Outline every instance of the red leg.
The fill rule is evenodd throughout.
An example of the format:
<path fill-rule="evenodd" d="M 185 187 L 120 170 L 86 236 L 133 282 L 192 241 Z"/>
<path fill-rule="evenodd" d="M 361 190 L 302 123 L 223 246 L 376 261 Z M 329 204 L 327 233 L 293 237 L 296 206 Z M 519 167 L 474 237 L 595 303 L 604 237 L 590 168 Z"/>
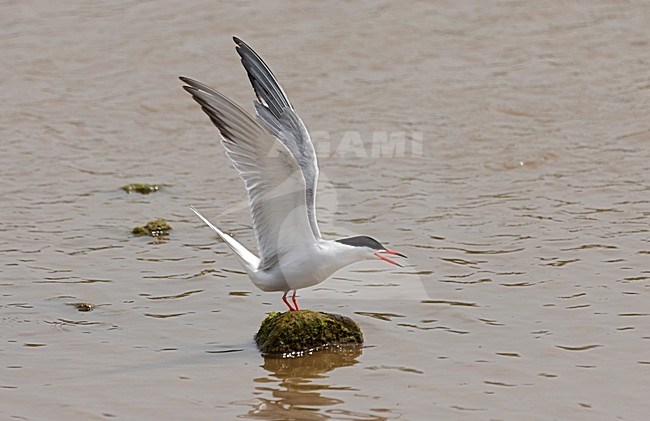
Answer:
<path fill-rule="evenodd" d="M 287 305 L 290 311 L 295 311 L 295 310 L 290 304 L 287 300 L 286 296 L 288 292 L 289 291 L 285 291 L 282 297 L 283 302 Z"/>
<path fill-rule="evenodd" d="M 294 290 L 292 297 L 292 300 L 294 304 L 295 308 L 295 310 L 299 310 L 299 307 L 297 302 L 296 297 L 297 290 Z"/>

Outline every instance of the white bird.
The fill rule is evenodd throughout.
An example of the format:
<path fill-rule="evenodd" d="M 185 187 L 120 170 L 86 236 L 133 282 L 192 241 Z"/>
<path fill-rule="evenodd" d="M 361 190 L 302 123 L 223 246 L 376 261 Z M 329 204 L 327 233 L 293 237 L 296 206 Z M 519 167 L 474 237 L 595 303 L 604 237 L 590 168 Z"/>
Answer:
<path fill-rule="evenodd" d="M 197 216 L 216 232 L 233 251 L 255 286 L 262 290 L 284 292 L 282 299 L 291 311 L 299 310 L 295 291 L 319 284 L 340 269 L 358 261 L 378 258 L 394 265 L 402 266 L 385 255 L 406 256 L 387 248 L 371 237 L 359 236 L 332 241 L 322 238 L 316 219 L 315 202 L 318 168 L 315 151 L 307 130 L 269 68 L 251 48 L 235 36 L 236 48 L 257 97 L 255 102 L 256 120 L 223 95 L 192 79 L 179 77 L 185 84 L 184 88 L 202 108 L 220 132 L 222 145 L 244 183 L 247 192 L 259 257 L 211 223 L 192 207 Z M 292 291 L 293 308 L 287 300 L 287 292 Z"/>

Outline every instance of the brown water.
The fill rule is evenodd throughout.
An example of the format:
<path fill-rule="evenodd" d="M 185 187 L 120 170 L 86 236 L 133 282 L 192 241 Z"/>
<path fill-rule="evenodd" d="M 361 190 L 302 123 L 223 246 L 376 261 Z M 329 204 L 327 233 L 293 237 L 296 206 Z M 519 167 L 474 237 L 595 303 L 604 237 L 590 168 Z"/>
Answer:
<path fill-rule="evenodd" d="M 343 419 L 347 420 L 494 419 L 643 419 L 650 411 L 650 9 L 648 2 L 340 2 L 309 6 L 283 2 L 134 2 L 6 1 L 0 15 L 1 88 L 0 93 L 0 419 Z M 251 44 L 268 61 L 319 144 L 321 170 L 319 217 L 327 237 L 367 233 L 410 256 L 403 271 L 377 261 L 353 265 L 318 287 L 300 292 L 302 307 L 354 316 L 365 333 L 367 346 L 360 351 L 319 354 L 295 360 L 264 360 L 251 338 L 267 312 L 283 309 L 279 294 L 263 294 L 252 285 L 225 246 L 187 208 L 193 204 L 249 246 L 254 244 L 240 183 L 217 142 L 217 132 L 180 87 L 179 74 L 203 80 L 250 109 L 253 95 L 230 39 L 235 33 Z M 129 229 L 159 216 L 175 227 L 167 241 L 131 237 Z M 160 182 L 168 185 L 152 196 L 128 195 L 118 188 L 129 182 Z M 374 136 L 406 134 L 394 150 L 377 151 Z M 75 301 L 97 304 L 92 312 L 78 312 Z"/>

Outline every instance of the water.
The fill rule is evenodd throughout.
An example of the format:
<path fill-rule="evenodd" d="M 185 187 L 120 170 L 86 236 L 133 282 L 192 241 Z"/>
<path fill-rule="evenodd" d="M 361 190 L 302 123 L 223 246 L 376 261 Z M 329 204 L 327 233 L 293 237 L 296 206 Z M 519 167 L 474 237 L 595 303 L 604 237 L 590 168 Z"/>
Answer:
<path fill-rule="evenodd" d="M 348 419 L 642 419 L 650 410 L 650 306 L 647 299 L 650 285 L 650 8 L 646 2 L 585 2 L 535 4 L 528 2 L 380 2 L 297 5 L 287 2 L 217 4 L 213 2 L 92 2 L 5 2 L 0 24 L 0 50 L 4 58 L 0 108 L 0 252 L 0 416 L 7 419 Z M 303 307 L 353 316 L 365 332 L 366 348 L 344 353 L 323 353 L 295 360 L 264 360 L 251 339 L 266 313 L 283 308 L 279 294 L 265 294 L 254 288 L 228 250 L 187 208 L 193 204 L 248 246 L 254 244 L 247 214 L 241 210 L 243 189 L 217 142 L 217 133 L 180 86 L 177 75 L 190 76 L 214 86 L 250 110 L 253 96 L 230 36 L 244 38 L 268 61 L 319 144 L 321 172 L 319 217 L 325 236 L 369 234 L 410 257 L 404 270 L 376 262 L 355 264 L 321 285 L 299 293 Z M 131 237 L 129 229 L 161 216 L 175 227 L 167 240 Z M 155 195 L 128 195 L 118 188 L 134 181 L 166 184 Z M 376 138 L 405 132 L 405 150 L 377 150 Z M 71 303 L 92 302 L 96 309 L 81 313 Z"/>

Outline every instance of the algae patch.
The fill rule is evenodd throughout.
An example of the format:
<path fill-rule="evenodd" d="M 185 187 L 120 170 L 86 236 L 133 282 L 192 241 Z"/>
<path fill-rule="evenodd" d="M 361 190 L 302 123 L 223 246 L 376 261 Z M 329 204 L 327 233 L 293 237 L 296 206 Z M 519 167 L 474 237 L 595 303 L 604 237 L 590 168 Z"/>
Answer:
<path fill-rule="evenodd" d="M 152 184 L 132 183 L 134 184 L 129 184 L 121 187 L 121 189 L 125 191 L 130 194 L 134 192 L 142 194 L 149 194 L 155 192 L 159 190 L 161 186 Z"/>
<path fill-rule="evenodd" d="M 148 222 L 144 227 L 140 226 L 136 226 L 132 231 L 133 234 L 138 236 L 147 235 L 154 237 L 164 236 L 169 235 L 169 231 L 173 228 L 163 219 L 156 219 L 158 220 Z"/>
<path fill-rule="evenodd" d="M 272 312 L 262 323 L 259 330 L 255 336 L 255 341 L 261 352 L 268 354 L 290 356 L 309 351 L 332 347 L 343 347 L 359 345 L 363 344 L 363 335 L 357 323 L 348 317 L 336 314 L 324 313 L 307 310 L 278 313 Z"/>

